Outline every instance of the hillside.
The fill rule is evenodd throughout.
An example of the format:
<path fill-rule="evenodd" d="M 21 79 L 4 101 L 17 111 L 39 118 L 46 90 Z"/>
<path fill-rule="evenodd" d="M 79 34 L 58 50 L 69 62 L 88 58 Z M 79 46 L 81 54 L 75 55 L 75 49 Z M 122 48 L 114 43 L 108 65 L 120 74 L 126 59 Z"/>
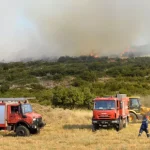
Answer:
<path fill-rule="evenodd" d="M 131 95 L 138 95 L 142 96 L 149 95 L 150 91 L 150 57 L 140 57 L 124 59 L 116 58 L 112 58 L 104 57 L 96 58 L 89 56 L 73 57 L 69 57 L 60 57 L 57 61 L 53 62 L 42 60 L 26 62 L 20 62 L 0 63 L 0 97 L 35 97 L 37 98 L 36 102 L 45 105 L 50 105 L 68 108 L 80 108 L 78 107 L 91 108 L 91 101 L 95 96 L 115 95 L 117 90 L 121 93 L 125 93 L 130 96 Z"/>
<path fill-rule="evenodd" d="M 91 132 L 91 121 L 92 111 L 82 110 L 67 110 L 69 109 L 64 110 L 59 108 L 54 109 L 48 106 L 42 106 L 38 104 L 33 104 L 33 109 L 42 114 L 47 124 L 41 131 L 41 133 L 37 135 L 33 135 L 29 137 L 14 137 L 14 134 L 6 131 L 0 131 L 0 149 L 7 150 L 19 150 L 21 147 L 21 150 L 40 150 L 38 149 L 45 150 L 78 150 L 76 149 L 83 150 L 130 150 L 132 149 L 139 150 L 143 149 L 146 150 L 150 149 L 150 139 L 147 138 L 144 132 L 141 138 L 137 137 L 140 125 L 139 123 L 135 124 L 130 124 L 127 128 L 122 130 L 119 133 L 112 129 L 108 130 L 100 130 L 95 133 Z"/>

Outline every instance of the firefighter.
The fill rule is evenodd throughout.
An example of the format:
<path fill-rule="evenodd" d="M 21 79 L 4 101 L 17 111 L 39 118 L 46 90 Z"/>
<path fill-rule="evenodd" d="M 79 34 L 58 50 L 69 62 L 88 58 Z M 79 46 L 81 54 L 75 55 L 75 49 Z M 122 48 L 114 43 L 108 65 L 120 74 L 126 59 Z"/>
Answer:
<path fill-rule="evenodd" d="M 147 137 L 150 137 L 148 129 L 148 115 L 144 115 L 143 117 L 141 126 L 139 132 L 138 136 L 142 136 L 141 135 L 143 131 L 146 133 Z"/>

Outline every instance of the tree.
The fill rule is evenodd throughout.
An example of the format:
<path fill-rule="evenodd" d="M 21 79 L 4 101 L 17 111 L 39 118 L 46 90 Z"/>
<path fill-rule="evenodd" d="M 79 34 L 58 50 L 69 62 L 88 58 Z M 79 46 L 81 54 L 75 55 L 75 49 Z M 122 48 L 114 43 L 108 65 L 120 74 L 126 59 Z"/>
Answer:
<path fill-rule="evenodd" d="M 53 91 L 55 91 L 53 93 L 52 104 L 56 106 L 63 106 L 64 105 L 67 98 L 67 92 L 66 88 L 62 87 L 55 87 Z"/>
<path fill-rule="evenodd" d="M 84 80 L 88 81 L 93 82 L 97 81 L 98 78 L 96 73 L 95 72 L 85 71 L 80 75 L 80 79 L 81 78 Z"/>
<path fill-rule="evenodd" d="M 93 101 L 92 101 L 95 96 L 93 93 L 91 93 L 90 89 L 87 87 L 86 86 L 83 90 L 84 96 L 84 102 L 83 106 L 89 109 L 93 108 L 92 107 Z"/>
<path fill-rule="evenodd" d="M 9 89 L 9 85 L 7 83 L 3 83 L 0 88 L 0 91 L 3 93 L 8 91 Z"/>
<path fill-rule="evenodd" d="M 82 91 L 78 88 L 74 87 L 72 87 L 68 89 L 68 96 L 65 103 L 70 105 L 71 108 L 75 108 L 76 107 L 84 105 L 83 104 L 84 99 L 84 95 Z"/>

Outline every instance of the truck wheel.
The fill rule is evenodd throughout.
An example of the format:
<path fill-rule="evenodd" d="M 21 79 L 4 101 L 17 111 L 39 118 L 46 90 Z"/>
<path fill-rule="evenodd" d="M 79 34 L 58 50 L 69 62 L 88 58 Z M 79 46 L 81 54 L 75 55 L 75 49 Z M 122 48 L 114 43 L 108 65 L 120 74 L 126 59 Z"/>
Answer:
<path fill-rule="evenodd" d="M 22 126 L 18 126 L 16 129 L 16 135 L 19 136 L 29 136 L 30 134 L 29 129 L 27 127 L 20 125 Z"/>
<path fill-rule="evenodd" d="M 129 119 L 125 118 L 123 126 L 125 129 L 128 125 L 128 120 Z"/>
<path fill-rule="evenodd" d="M 129 122 L 132 123 L 136 123 L 137 119 L 136 120 L 136 115 L 134 113 L 130 113 Z"/>
<path fill-rule="evenodd" d="M 99 125 L 97 124 L 93 124 L 92 127 L 92 131 L 94 132 L 99 129 Z"/>
<path fill-rule="evenodd" d="M 119 123 L 116 127 L 116 131 L 120 131 L 123 127 L 123 121 L 120 119 Z"/>

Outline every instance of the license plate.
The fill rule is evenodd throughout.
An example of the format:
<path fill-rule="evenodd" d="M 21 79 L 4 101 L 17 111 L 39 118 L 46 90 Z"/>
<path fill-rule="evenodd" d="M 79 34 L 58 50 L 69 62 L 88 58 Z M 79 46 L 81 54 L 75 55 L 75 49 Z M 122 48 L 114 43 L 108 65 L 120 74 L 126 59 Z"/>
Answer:
<path fill-rule="evenodd" d="M 103 127 L 107 127 L 107 125 L 103 125 Z"/>
<path fill-rule="evenodd" d="M 108 124 L 108 122 L 103 121 L 100 123 L 104 124 Z"/>

